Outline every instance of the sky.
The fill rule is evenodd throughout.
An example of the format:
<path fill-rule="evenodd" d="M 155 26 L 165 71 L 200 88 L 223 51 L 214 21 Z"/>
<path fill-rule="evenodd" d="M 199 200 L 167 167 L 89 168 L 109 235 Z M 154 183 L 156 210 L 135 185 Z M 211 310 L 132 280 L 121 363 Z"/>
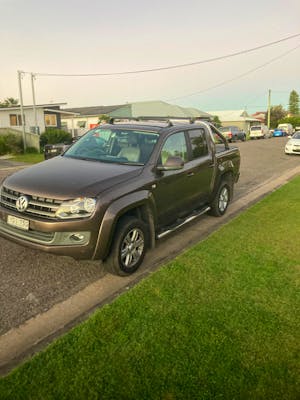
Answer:
<path fill-rule="evenodd" d="M 24 104 L 32 104 L 32 97 L 30 73 L 71 74 L 86 74 L 109 73 L 158 68 L 210 59 L 249 49 L 300 33 L 300 0 L 253 0 L 249 2 L 233 0 L 182 0 L 113 0 L 107 1 L 97 0 L 50 0 L 0 0 L 0 101 L 8 97 L 19 98 L 17 71 L 25 71 L 22 80 Z M 195 107 L 204 111 L 245 109 L 250 113 L 267 108 L 268 89 L 271 89 L 271 101 L 273 105 L 281 104 L 287 109 L 290 90 L 295 90 L 300 94 L 300 36 L 253 52 L 230 58 L 183 68 L 128 75 L 75 77 L 66 77 L 35 75 L 36 104 L 66 102 L 66 107 L 111 105 L 139 101 L 161 100 L 188 107 Z"/>

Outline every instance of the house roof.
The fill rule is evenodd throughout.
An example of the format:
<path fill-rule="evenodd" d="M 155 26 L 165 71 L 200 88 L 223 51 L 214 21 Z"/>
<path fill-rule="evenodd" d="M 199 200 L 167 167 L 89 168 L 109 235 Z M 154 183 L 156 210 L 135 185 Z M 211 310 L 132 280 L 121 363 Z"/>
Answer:
<path fill-rule="evenodd" d="M 218 116 L 221 122 L 230 122 L 237 121 L 235 122 L 242 121 L 257 121 L 257 119 L 253 118 L 248 115 L 247 111 L 242 109 L 243 110 L 236 110 L 216 111 L 209 111 L 209 113 L 213 115 Z"/>
<path fill-rule="evenodd" d="M 84 107 L 66 108 L 62 110 L 64 111 L 74 113 L 75 113 L 81 116 L 98 116 L 102 114 L 107 114 L 123 106 L 124 105 L 114 105 L 110 106 L 94 106 Z"/>
<path fill-rule="evenodd" d="M 45 104 L 37 105 L 35 107 L 38 108 L 46 108 L 50 109 L 54 107 L 58 107 L 62 105 L 66 105 L 68 103 L 53 103 L 49 104 Z M 0 112 L 3 111 L 13 111 L 20 110 L 21 106 L 19 105 L 15 106 L 9 107 L 0 107 Z M 29 109 L 33 109 L 34 107 L 33 105 L 24 105 L 23 108 L 24 110 Z"/>
<path fill-rule="evenodd" d="M 211 115 L 195 108 L 187 108 L 174 105 L 161 101 L 146 101 L 144 102 L 136 102 L 127 104 L 112 111 L 108 113 L 109 116 L 117 118 L 127 118 L 131 117 L 135 118 L 142 117 L 151 117 L 174 118 L 210 118 Z"/>

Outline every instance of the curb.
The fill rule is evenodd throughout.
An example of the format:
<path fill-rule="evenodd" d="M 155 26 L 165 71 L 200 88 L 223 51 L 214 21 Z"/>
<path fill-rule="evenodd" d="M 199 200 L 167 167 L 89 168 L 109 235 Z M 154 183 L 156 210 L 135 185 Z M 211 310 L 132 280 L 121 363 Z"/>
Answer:
<path fill-rule="evenodd" d="M 46 312 L 38 315 L 30 319 L 20 326 L 10 330 L 0 337 L 0 374 L 6 374 L 14 367 L 46 346 L 49 342 L 75 325 L 80 321 L 84 320 L 88 315 L 98 307 L 110 302 L 122 292 L 127 290 L 159 267 L 160 264 L 173 258 L 195 243 L 204 239 L 220 225 L 220 220 L 212 218 L 207 225 L 206 233 L 199 238 L 199 229 L 194 225 L 190 228 L 195 233 L 184 249 L 178 250 L 175 246 L 166 258 L 161 259 L 153 257 L 154 251 L 149 251 L 152 262 L 151 267 L 140 271 L 131 276 L 125 277 L 120 277 L 108 274 L 103 277 L 61 303 L 56 304 Z M 226 218 L 222 219 L 221 225 L 226 223 L 241 212 L 246 209 L 269 193 L 277 189 L 281 186 L 290 181 L 293 177 L 300 175 L 300 164 L 299 166 L 286 172 L 278 178 L 270 179 L 249 193 L 233 202 L 226 214 Z"/>

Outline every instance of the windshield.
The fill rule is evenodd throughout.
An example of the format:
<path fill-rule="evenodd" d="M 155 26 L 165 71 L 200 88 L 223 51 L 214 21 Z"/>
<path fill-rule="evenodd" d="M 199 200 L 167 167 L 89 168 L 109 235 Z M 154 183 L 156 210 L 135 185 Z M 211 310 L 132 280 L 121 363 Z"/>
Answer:
<path fill-rule="evenodd" d="M 253 126 L 249 129 L 252 131 L 261 131 L 262 130 L 261 126 Z"/>
<path fill-rule="evenodd" d="M 144 165 L 149 159 L 155 145 L 159 137 L 158 133 L 142 131 L 131 129 L 124 129 L 120 128 L 108 129 L 104 127 L 97 127 L 86 133 L 82 138 L 81 138 L 69 149 L 64 154 L 63 156 L 81 159 L 92 160 L 125 164 L 140 165 Z"/>
<path fill-rule="evenodd" d="M 296 132 L 292 137 L 294 139 L 300 139 L 300 132 Z"/>

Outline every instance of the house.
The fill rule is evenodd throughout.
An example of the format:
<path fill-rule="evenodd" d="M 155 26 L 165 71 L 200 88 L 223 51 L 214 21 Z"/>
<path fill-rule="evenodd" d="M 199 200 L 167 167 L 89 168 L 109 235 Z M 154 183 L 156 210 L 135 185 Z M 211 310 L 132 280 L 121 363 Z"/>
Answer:
<path fill-rule="evenodd" d="M 265 124 L 266 122 L 267 116 L 267 112 L 265 111 L 258 111 L 251 115 L 252 118 L 258 119 L 261 123 Z"/>
<path fill-rule="evenodd" d="M 239 128 L 247 133 L 249 133 L 250 129 L 250 126 L 257 124 L 260 124 L 260 120 L 256 118 L 250 117 L 246 111 L 247 110 L 229 110 L 225 111 L 210 111 L 208 112 L 214 116 L 218 116 L 219 119 L 224 127 L 229 126 L 238 126 Z"/>
<path fill-rule="evenodd" d="M 50 127 L 57 128 L 61 128 L 61 118 L 66 115 L 75 114 L 60 110 L 60 106 L 67 103 L 54 103 L 50 104 L 36 105 L 37 106 L 29 105 L 23 106 L 25 139 L 26 141 L 26 146 L 34 147 L 39 149 L 39 137 L 36 133 L 40 134 L 45 131 L 46 128 Z M 23 135 L 23 130 L 20 105 L 16 106 L 0 108 L 0 134 L 6 134 L 9 128 L 13 133 Z"/>
<path fill-rule="evenodd" d="M 25 133 L 43 133 L 47 127 L 61 128 L 61 121 L 62 117 L 77 114 L 60 109 L 60 105 L 64 105 L 67 103 L 58 103 L 54 104 L 50 104 L 36 105 L 37 106 L 29 105 L 23 106 Z M 0 108 L 0 128 L 10 128 L 22 132 L 21 106 L 16 106 Z"/>
<path fill-rule="evenodd" d="M 79 135 L 92 128 L 99 123 L 99 116 L 106 115 L 110 117 L 119 118 L 155 117 L 168 118 L 200 118 L 211 119 L 211 115 L 195 108 L 188 108 L 170 104 L 162 101 L 146 101 L 144 102 L 135 102 L 122 105 L 102 106 L 81 107 L 73 108 L 67 108 L 62 111 L 70 112 L 70 115 L 64 115 L 62 119 L 62 126 L 72 132 L 73 137 Z"/>
<path fill-rule="evenodd" d="M 67 108 L 63 110 L 64 114 L 61 120 L 62 126 L 65 129 L 72 132 L 72 136 L 80 136 L 81 134 L 94 127 L 98 124 L 100 115 L 109 115 L 109 113 L 123 106 L 121 105 L 114 105 L 110 106 L 93 106 L 85 107 Z"/>

